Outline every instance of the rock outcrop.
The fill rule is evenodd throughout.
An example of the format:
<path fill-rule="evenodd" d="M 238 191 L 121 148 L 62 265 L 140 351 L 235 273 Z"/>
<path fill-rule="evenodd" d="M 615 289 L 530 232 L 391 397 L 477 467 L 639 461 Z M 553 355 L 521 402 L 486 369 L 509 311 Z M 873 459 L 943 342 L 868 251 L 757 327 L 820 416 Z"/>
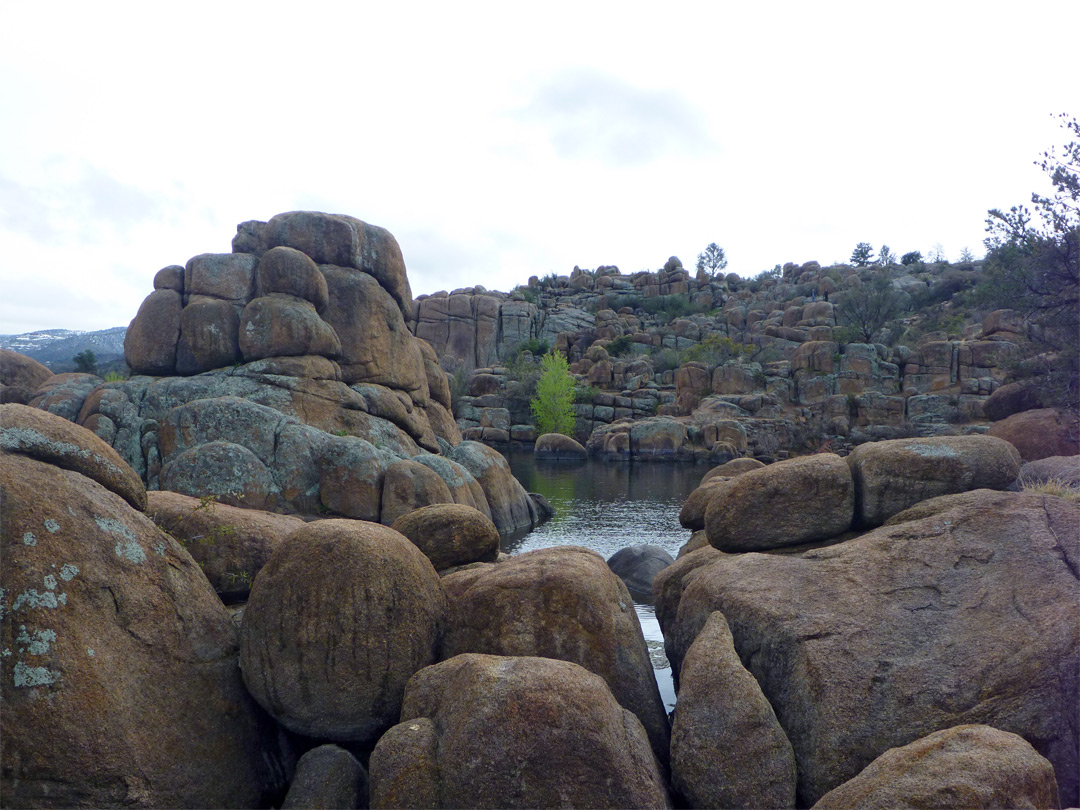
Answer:
<path fill-rule="evenodd" d="M 0 403 L 27 404 L 37 389 L 53 376 L 53 372 L 41 363 L 29 357 L 7 349 L 0 349 Z"/>
<path fill-rule="evenodd" d="M 708 619 L 718 609 L 727 618 L 740 659 L 757 680 L 795 750 L 799 801 L 807 806 L 855 775 L 884 751 L 957 724 L 982 723 L 1025 737 L 1053 764 L 1062 800 L 1071 806 L 1080 798 L 1076 729 L 1080 727 L 1080 632 L 1075 608 L 1080 598 L 1080 506 L 1057 497 L 980 490 L 933 499 L 893 517 L 893 523 L 837 545 L 793 554 L 726 554 L 710 548 L 691 552 L 656 576 L 657 613 L 675 669 Z"/>
<path fill-rule="evenodd" d="M 616 701 L 604 679 L 571 662 L 534 657 L 507 657 L 465 654 L 420 671 L 408 682 L 399 722 L 380 739 L 370 758 L 371 808 L 424 807 L 525 808 L 561 806 L 609 808 L 665 808 L 670 806 L 664 781 L 640 721 Z"/>
<path fill-rule="evenodd" d="M 482 452 L 458 448 L 458 466 L 427 463 L 456 449 L 463 438 L 450 413 L 449 383 L 431 346 L 410 332 L 412 297 L 399 246 L 389 232 L 350 217 L 310 212 L 290 212 L 262 222 L 241 223 L 230 254 L 203 254 L 157 273 L 155 287 L 129 328 L 125 346 L 132 379 L 107 383 L 92 375 L 56 375 L 39 387 L 31 404 L 87 426 L 116 449 L 151 489 L 167 489 L 197 498 L 212 496 L 229 505 L 312 516 L 325 514 L 390 524 L 404 512 L 431 503 L 466 502 L 492 518 L 503 533 L 529 528 L 541 518 L 506 466 L 480 459 Z"/>

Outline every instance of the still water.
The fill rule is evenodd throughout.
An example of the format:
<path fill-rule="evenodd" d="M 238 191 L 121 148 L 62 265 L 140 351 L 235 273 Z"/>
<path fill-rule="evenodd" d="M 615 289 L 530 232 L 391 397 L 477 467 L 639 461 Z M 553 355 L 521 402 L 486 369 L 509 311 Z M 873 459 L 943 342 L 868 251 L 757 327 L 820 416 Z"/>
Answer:
<path fill-rule="evenodd" d="M 678 463 L 601 462 L 592 459 L 582 462 L 536 461 L 529 450 L 505 453 L 515 475 L 527 491 L 543 494 L 557 512 L 552 519 L 530 532 L 503 539 L 502 550 L 511 555 L 558 545 L 579 545 L 595 550 L 606 559 L 625 546 L 642 543 L 660 546 L 674 557 L 691 534 L 678 523 L 678 515 L 683 503 L 709 467 L 701 465 Z M 663 639 L 652 605 L 636 602 L 635 606 L 649 650 L 662 697 L 669 712 L 675 706 L 675 696 L 669 664 L 663 650 Z"/>

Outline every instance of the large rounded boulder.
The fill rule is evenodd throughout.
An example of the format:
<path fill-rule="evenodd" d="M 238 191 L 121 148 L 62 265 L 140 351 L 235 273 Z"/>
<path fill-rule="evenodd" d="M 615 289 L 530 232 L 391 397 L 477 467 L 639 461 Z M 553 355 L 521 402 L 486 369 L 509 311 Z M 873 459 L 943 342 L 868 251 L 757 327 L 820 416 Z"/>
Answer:
<path fill-rule="evenodd" d="M 280 801 L 292 758 L 278 730 L 245 690 L 237 663 L 238 637 L 228 613 L 190 555 L 112 487 L 75 470 L 18 452 L 0 457 L 0 553 L 4 559 L 0 575 L 0 734 L 3 740 L 0 793 L 9 807 L 257 807 Z M 89 448 L 97 437 L 68 423 Z"/>
<path fill-rule="evenodd" d="M 53 372 L 41 363 L 29 357 L 7 349 L 0 349 L 0 403 L 10 403 L 25 404 L 29 402 L 37 389 L 53 376 Z"/>
<path fill-rule="evenodd" d="M 474 508 L 461 504 L 441 503 L 422 507 L 399 517 L 391 527 L 406 537 L 425 554 L 437 570 L 475 562 L 493 562 L 499 554 L 500 536 L 491 520 Z"/>
<path fill-rule="evenodd" d="M 1050 408 L 1039 408 L 1014 414 L 993 424 L 988 435 L 1008 441 L 1016 447 L 1024 461 L 1031 461 L 1051 456 L 1080 454 L 1080 419 L 1075 412 Z"/>
<path fill-rule="evenodd" d="M 467 654 L 422 670 L 409 682 L 399 722 L 380 739 L 370 758 L 371 808 L 424 807 L 525 808 L 565 806 L 597 808 L 664 808 L 670 806 L 661 772 L 639 720 L 616 701 L 604 680 L 573 663 L 534 657 L 506 657 Z"/>
<path fill-rule="evenodd" d="M 864 444 L 855 448 L 848 458 L 856 490 L 856 521 L 863 526 L 881 525 L 890 517 L 921 501 L 939 496 L 979 489 L 1005 489 L 1015 481 L 1020 471 L 1021 460 L 1016 448 L 1007 442 L 990 436 L 948 436 L 931 438 L 890 440 Z"/>
<path fill-rule="evenodd" d="M 841 534 L 851 526 L 855 497 L 851 474 L 846 462 L 835 454 L 823 453 L 788 460 L 748 471 L 722 484 L 711 484 L 715 490 L 706 507 L 704 525 L 710 543 L 717 548 L 729 552 L 757 551 L 826 539 Z"/>
<path fill-rule="evenodd" d="M 397 720 L 406 682 L 415 672 L 437 660 L 440 635 L 446 609 L 446 597 L 433 566 L 411 542 L 388 527 L 360 521 L 330 519 L 309 524 L 289 536 L 255 578 L 242 629 L 241 662 L 245 683 L 256 700 L 286 728 L 304 735 L 338 741 L 373 742 Z"/>
<path fill-rule="evenodd" d="M 624 584 L 595 552 L 579 547 L 565 546 L 532 551 L 499 563 L 472 579 L 466 587 L 454 589 L 451 596 L 451 625 L 447 634 L 444 658 L 468 652 L 496 655 L 535 656 L 571 661 L 604 678 L 621 705 L 636 714 L 645 727 L 654 751 L 663 762 L 667 762 L 668 722 L 633 602 Z"/>

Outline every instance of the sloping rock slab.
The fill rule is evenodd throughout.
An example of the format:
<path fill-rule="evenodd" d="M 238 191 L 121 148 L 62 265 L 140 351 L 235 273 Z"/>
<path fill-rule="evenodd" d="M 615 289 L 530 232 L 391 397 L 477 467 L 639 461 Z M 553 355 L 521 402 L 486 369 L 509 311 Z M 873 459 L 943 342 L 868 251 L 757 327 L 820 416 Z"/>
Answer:
<path fill-rule="evenodd" d="M 1062 801 L 1071 807 L 1080 799 L 1077 740 L 1080 727 L 1080 507 L 1056 497 L 982 491 L 950 496 L 952 508 L 874 531 L 837 545 L 792 555 L 753 554 L 708 557 L 698 550 L 664 571 L 657 582 L 658 613 L 675 667 L 712 612 L 719 609 L 727 617 L 740 658 L 759 682 L 796 751 L 800 804 L 807 805 L 854 776 L 881 753 L 935 731 L 966 723 L 984 723 L 1022 736 L 1055 766 Z"/>

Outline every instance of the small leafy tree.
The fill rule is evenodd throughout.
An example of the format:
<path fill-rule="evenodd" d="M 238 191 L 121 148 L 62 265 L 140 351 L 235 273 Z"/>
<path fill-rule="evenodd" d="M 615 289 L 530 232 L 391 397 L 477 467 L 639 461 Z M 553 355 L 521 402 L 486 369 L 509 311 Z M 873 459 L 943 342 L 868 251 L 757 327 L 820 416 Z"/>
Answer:
<path fill-rule="evenodd" d="M 722 270 L 725 269 L 728 263 L 724 250 L 717 243 L 713 242 L 708 245 L 703 252 L 698 255 L 697 260 L 697 270 L 707 272 L 709 276 L 714 277 Z"/>
<path fill-rule="evenodd" d="M 929 256 L 929 261 L 933 263 L 947 263 L 948 261 L 945 251 L 941 243 L 936 243 L 931 250 Z"/>
<path fill-rule="evenodd" d="M 536 384 L 536 396 L 530 404 L 540 434 L 559 433 L 571 437 L 574 427 L 574 412 L 573 407 L 575 392 L 574 379 L 569 370 L 569 365 L 566 358 L 561 352 L 553 351 L 541 358 L 542 373 Z"/>
<path fill-rule="evenodd" d="M 855 266 L 862 267 L 871 265 L 874 261 L 874 252 L 870 243 L 864 242 L 858 243 L 851 256 L 851 261 Z"/>
<path fill-rule="evenodd" d="M 975 255 L 968 247 L 964 247 L 961 251 L 958 261 L 963 264 L 967 263 L 971 263 L 975 261 Z"/>
<path fill-rule="evenodd" d="M 96 356 L 92 350 L 87 349 L 72 358 L 77 372 L 97 374 Z"/>
<path fill-rule="evenodd" d="M 870 343 L 880 330 L 903 311 L 904 303 L 903 296 L 885 279 L 880 279 L 876 283 L 864 285 L 846 293 L 841 297 L 837 305 L 839 319 L 842 325 L 849 327 L 863 342 Z"/>
<path fill-rule="evenodd" d="M 897 257 L 891 250 L 888 245 L 883 245 L 877 262 L 882 266 L 887 266 L 897 263 Z"/>
<path fill-rule="evenodd" d="M 923 259 L 922 255 L 920 251 L 911 251 L 904 254 L 901 258 L 901 264 L 907 266 L 921 263 Z"/>

